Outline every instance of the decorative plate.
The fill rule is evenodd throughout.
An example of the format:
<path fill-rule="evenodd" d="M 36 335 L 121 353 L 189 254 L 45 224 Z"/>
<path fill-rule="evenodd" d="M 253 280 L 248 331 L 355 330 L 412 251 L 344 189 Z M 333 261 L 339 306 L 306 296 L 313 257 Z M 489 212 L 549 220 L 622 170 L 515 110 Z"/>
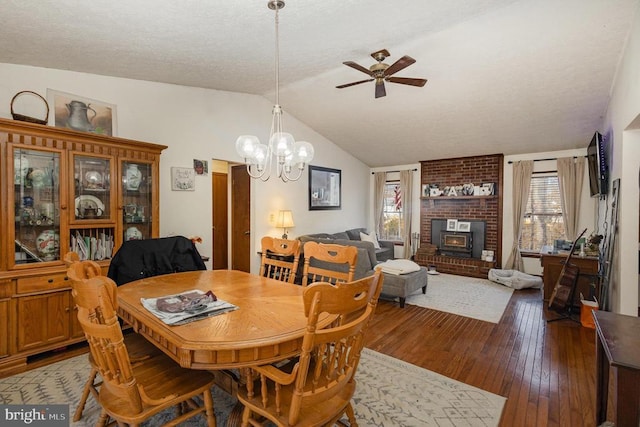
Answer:
<path fill-rule="evenodd" d="M 84 217 L 84 211 L 87 209 L 95 209 L 95 217 L 100 217 L 104 212 L 104 205 L 102 201 L 96 197 L 91 195 L 82 195 L 75 198 L 75 216 L 78 218 Z"/>
<path fill-rule="evenodd" d="M 85 175 L 86 184 L 88 188 L 102 188 L 103 186 L 103 177 L 101 173 L 96 171 L 88 171 Z"/>

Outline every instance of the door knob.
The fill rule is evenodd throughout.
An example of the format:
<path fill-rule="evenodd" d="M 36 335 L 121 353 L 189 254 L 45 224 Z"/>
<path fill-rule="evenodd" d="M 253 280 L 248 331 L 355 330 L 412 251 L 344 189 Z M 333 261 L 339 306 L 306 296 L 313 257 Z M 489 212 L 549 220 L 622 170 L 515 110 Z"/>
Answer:
<path fill-rule="evenodd" d="M 246 231 L 245 230 L 244 235 L 250 235 L 250 231 Z"/>

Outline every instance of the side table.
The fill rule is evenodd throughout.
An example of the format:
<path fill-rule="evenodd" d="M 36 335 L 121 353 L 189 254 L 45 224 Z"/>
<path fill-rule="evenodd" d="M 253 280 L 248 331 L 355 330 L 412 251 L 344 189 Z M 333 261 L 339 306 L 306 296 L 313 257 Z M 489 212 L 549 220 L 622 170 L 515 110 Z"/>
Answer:
<path fill-rule="evenodd" d="M 592 311 L 596 328 L 596 425 L 603 423 L 607 417 L 608 390 L 610 367 L 614 367 L 613 372 L 616 382 L 613 400 L 615 407 L 615 417 L 614 422 L 617 427 L 638 427 L 640 418 L 640 318 L 602 311 Z"/>

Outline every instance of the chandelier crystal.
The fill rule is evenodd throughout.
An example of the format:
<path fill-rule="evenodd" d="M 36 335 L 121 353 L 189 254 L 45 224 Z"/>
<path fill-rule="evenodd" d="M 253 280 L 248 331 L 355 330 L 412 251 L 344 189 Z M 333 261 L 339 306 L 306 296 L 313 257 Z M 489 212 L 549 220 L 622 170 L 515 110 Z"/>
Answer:
<path fill-rule="evenodd" d="M 270 177 L 275 163 L 276 175 L 285 182 L 299 180 L 305 167 L 314 157 L 314 147 L 307 141 L 296 141 L 290 133 L 284 132 L 282 124 L 282 117 L 283 111 L 279 101 L 279 20 L 278 13 L 285 5 L 284 0 L 269 0 L 268 8 L 275 11 L 275 104 L 272 111 L 272 122 L 269 141 L 265 144 L 260 142 L 259 137 L 252 135 L 240 135 L 236 141 L 236 150 L 246 163 L 248 174 L 253 178 L 267 181 Z"/>

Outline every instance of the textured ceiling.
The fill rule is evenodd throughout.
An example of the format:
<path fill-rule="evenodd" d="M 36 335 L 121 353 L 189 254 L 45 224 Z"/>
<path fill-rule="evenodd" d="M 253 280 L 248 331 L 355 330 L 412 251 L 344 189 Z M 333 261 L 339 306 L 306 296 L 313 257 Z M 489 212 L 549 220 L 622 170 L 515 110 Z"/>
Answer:
<path fill-rule="evenodd" d="M 370 166 L 405 164 L 422 160 L 492 153 L 517 154 L 584 147 L 601 124 L 620 57 L 640 0 L 623 0 L 289 0 L 280 14 L 280 100 L 286 113 L 293 115 Z M 138 0 L 84 1 L 0 0 L 0 62 L 38 66 L 263 95 L 273 101 L 274 73 L 274 12 L 268 9 L 265 0 L 220 1 L 216 0 Z M 368 68 L 374 61 L 369 54 L 386 47 L 390 52 L 389 64 L 407 54 L 418 61 L 394 76 L 426 78 L 429 82 L 422 88 L 386 83 L 387 97 L 375 99 L 373 82 L 336 90 L 335 85 L 366 79 L 366 75 L 341 64 L 348 59 Z"/>

